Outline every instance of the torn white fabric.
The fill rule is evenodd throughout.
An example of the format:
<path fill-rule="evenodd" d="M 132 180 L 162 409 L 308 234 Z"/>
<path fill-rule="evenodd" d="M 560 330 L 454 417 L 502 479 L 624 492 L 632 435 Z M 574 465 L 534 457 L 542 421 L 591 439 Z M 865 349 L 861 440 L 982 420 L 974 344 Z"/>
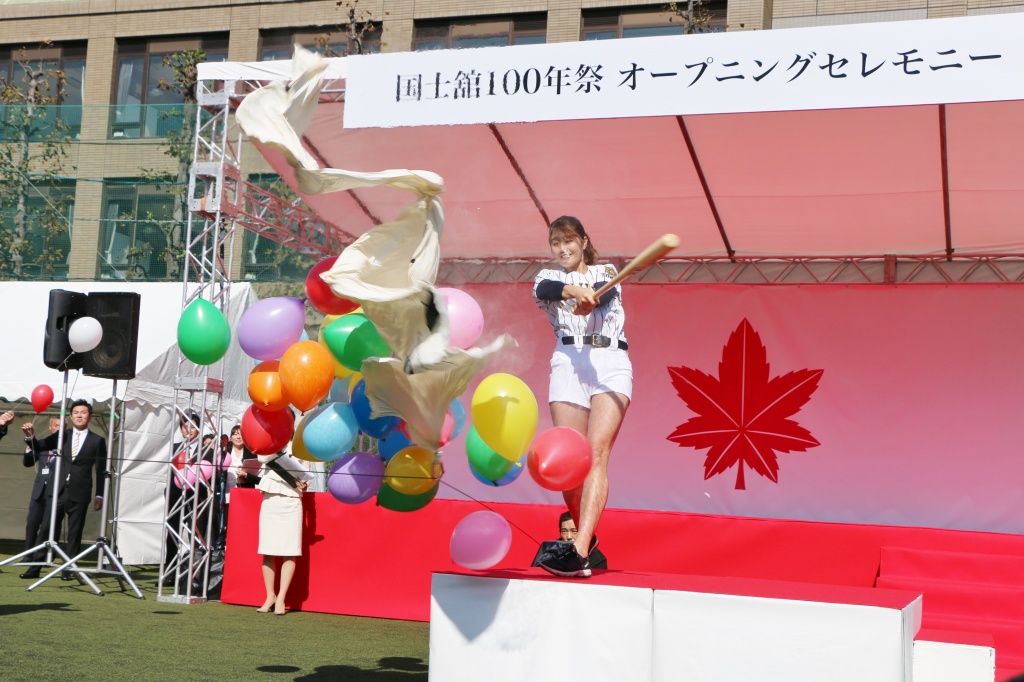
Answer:
<path fill-rule="evenodd" d="M 321 276 L 337 295 L 358 303 L 398 359 L 374 359 L 364 364 L 367 393 L 377 414 L 399 416 L 409 424 L 410 436 L 421 446 L 437 450 L 445 413 L 451 400 L 461 394 L 493 353 L 515 342 L 507 335 L 483 349 L 464 350 L 449 347 L 448 318 L 443 299 L 433 286 L 440 261 L 440 242 L 444 227 L 443 178 L 429 171 L 400 169 L 375 172 L 358 172 L 322 167 L 302 145 L 301 136 L 313 115 L 324 80 L 324 61 L 319 55 L 296 46 L 291 84 L 276 82 L 244 98 L 235 118 L 249 137 L 280 151 L 295 170 L 300 192 L 312 194 L 386 185 L 411 192 L 417 197 L 401 211 L 396 220 L 373 227 L 342 252 L 331 268 Z"/>

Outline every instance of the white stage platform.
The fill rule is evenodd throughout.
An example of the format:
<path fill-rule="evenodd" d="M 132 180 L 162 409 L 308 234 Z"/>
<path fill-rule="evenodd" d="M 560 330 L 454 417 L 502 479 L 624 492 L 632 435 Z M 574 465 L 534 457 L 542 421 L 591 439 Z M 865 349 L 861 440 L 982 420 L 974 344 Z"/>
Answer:
<path fill-rule="evenodd" d="M 433 575 L 430 629 L 430 681 L 487 680 L 517 682 L 529 679 L 576 679 L 630 681 L 757 682 L 911 682 L 913 678 L 913 640 L 921 621 L 921 597 L 906 591 L 725 578 L 620 572 L 597 572 L 590 580 L 562 580 L 537 569 L 477 573 L 439 573 Z"/>

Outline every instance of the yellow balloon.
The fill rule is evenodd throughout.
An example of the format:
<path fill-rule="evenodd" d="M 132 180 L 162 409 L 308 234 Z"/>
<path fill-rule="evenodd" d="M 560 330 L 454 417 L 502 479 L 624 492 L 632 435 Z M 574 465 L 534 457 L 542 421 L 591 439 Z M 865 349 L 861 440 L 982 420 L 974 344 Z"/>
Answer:
<path fill-rule="evenodd" d="M 416 446 L 409 446 L 396 453 L 388 462 L 386 466 L 384 481 L 397 492 L 406 495 L 416 495 L 429 491 L 441 476 L 441 466 L 440 461 L 432 451 Z"/>
<path fill-rule="evenodd" d="M 292 448 L 291 452 L 294 457 L 311 462 L 320 461 L 309 453 L 302 441 L 302 434 L 308 415 L 305 415 L 301 420 L 296 428 L 292 441 Z"/>
<path fill-rule="evenodd" d="M 525 454 L 535 433 L 538 420 L 538 407 L 536 399 L 528 386 L 517 377 L 504 373 L 495 373 L 487 377 L 479 384 L 472 397 L 471 410 L 473 424 L 484 443 L 505 459 L 516 462 Z"/>

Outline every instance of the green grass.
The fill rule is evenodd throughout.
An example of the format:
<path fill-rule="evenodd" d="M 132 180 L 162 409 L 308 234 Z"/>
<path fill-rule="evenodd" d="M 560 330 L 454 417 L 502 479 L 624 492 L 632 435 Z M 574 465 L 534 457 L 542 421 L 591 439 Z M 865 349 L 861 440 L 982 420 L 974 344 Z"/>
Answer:
<path fill-rule="evenodd" d="M 427 678 L 428 624 L 313 613 L 292 612 L 283 617 L 257 614 L 254 608 L 210 602 L 186 606 L 156 600 L 157 567 L 132 567 L 132 579 L 146 598 L 140 601 L 130 589 L 122 593 L 115 578 L 100 578 L 97 583 L 107 594 L 98 597 L 88 587 L 55 578 L 27 593 L 29 582 L 18 577 L 25 568 L 11 565 L 0 567 L 0 678 L 6 682 L 100 680 L 107 682 L 162 680 L 278 680 L 366 682 L 425 682 Z M 14 555 L 20 548 L 9 544 L 0 545 L 0 561 Z"/>

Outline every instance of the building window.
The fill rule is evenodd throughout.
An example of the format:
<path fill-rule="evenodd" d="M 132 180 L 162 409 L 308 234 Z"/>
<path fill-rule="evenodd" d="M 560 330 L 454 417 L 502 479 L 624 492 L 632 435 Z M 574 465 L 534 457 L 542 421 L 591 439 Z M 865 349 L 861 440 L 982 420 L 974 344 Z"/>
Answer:
<path fill-rule="evenodd" d="M 18 177 L 0 173 L 0 276 L 18 279 L 67 279 L 71 229 L 74 219 L 75 186 L 73 181 L 36 179 L 30 183 L 18 183 Z M 19 204 L 24 204 L 24 213 L 19 212 Z"/>
<path fill-rule="evenodd" d="M 511 17 L 486 17 L 474 19 L 452 19 L 421 21 L 416 22 L 414 36 L 414 50 L 419 51 L 533 44 L 541 44 L 546 42 L 546 14 L 530 14 Z"/>
<path fill-rule="evenodd" d="M 169 186 L 150 184 L 138 179 L 108 179 L 104 187 L 99 249 L 100 274 L 103 279 L 129 279 L 164 280 L 178 276 L 178 266 L 184 255 L 183 243 L 186 225 L 183 220 L 174 220 L 175 202 L 179 199 Z"/>
<path fill-rule="evenodd" d="M 82 95 L 84 86 L 86 45 L 82 43 L 45 44 L 36 48 L 0 46 L 0 89 L 7 114 L 16 114 L 10 107 L 22 107 L 28 104 L 29 95 L 34 98 L 34 102 L 47 105 L 47 109 L 35 116 L 36 120 L 26 126 L 30 141 L 43 141 L 57 136 L 77 139 L 80 135 Z"/>
<path fill-rule="evenodd" d="M 687 33 L 686 28 L 687 22 L 683 15 L 687 7 L 686 2 L 681 2 L 676 4 L 680 11 L 676 12 L 664 8 L 666 6 L 585 11 L 583 17 L 582 40 L 602 40 L 607 39 L 677 35 Z M 712 33 L 726 31 L 727 2 L 715 1 L 711 2 L 695 3 L 695 24 L 691 33 Z"/>
<path fill-rule="evenodd" d="M 125 40 L 118 43 L 117 79 L 114 116 L 111 125 L 111 138 L 142 138 L 165 137 L 169 131 L 181 128 L 181 114 L 185 96 L 174 88 L 174 71 L 167 59 L 177 53 L 194 50 L 203 50 L 206 61 L 226 61 L 228 40 L 226 35 L 188 39 L 175 39 Z"/>
<path fill-rule="evenodd" d="M 261 39 L 260 56 L 262 61 L 287 60 L 292 58 L 294 45 L 298 44 L 308 49 L 318 52 L 326 57 L 335 57 L 346 56 L 349 52 L 350 44 L 346 25 L 332 27 L 314 27 L 298 29 L 280 29 L 261 31 Z M 380 53 L 380 42 L 381 30 L 379 24 L 369 23 L 361 38 L 363 54 Z"/>

